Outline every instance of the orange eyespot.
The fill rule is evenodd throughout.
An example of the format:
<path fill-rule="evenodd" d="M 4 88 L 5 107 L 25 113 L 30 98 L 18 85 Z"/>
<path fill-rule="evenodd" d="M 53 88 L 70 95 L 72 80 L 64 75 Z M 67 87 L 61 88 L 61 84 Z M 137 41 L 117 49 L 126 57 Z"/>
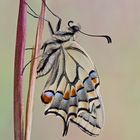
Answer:
<path fill-rule="evenodd" d="M 98 83 L 97 82 L 96 78 L 94 78 L 93 81 L 94 84 Z"/>
<path fill-rule="evenodd" d="M 41 99 L 44 104 L 47 104 L 51 102 L 52 98 L 52 96 L 49 96 L 45 93 L 44 92 L 41 96 Z"/>

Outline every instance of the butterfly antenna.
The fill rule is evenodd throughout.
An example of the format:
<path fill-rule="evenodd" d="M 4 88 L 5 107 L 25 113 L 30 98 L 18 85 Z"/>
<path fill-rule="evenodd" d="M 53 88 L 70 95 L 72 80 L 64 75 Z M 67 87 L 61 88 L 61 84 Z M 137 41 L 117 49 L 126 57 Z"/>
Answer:
<path fill-rule="evenodd" d="M 88 34 L 80 30 L 79 32 L 87 36 L 94 37 L 103 37 L 107 39 L 108 44 L 113 42 L 112 41 L 112 40 L 110 36 L 106 35 L 96 35 Z"/>
<path fill-rule="evenodd" d="M 45 6 L 52 15 L 59 19 L 62 19 L 52 11 L 48 6 L 44 0 L 41 1 L 45 4 Z"/>

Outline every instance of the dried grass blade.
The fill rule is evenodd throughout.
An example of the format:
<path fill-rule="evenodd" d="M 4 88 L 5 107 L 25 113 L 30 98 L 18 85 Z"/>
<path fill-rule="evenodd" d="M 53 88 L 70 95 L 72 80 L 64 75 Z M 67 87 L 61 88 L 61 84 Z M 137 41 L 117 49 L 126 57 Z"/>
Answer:
<path fill-rule="evenodd" d="M 38 63 L 37 59 L 33 59 L 35 58 L 39 55 L 39 51 L 41 47 L 42 37 L 44 26 L 44 20 L 41 18 L 39 18 L 37 27 L 35 43 L 35 49 L 33 49 L 32 58 L 33 60 L 31 64 L 30 74 L 29 85 L 27 100 L 26 112 L 25 131 L 25 140 L 30 140 L 31 134 L 32 119 L 33 103 L 35 89 L 36 75 L 37 67 Z M 45 6 L 43 2 L 42 3 L 40 17 L 45 17 Z"/>

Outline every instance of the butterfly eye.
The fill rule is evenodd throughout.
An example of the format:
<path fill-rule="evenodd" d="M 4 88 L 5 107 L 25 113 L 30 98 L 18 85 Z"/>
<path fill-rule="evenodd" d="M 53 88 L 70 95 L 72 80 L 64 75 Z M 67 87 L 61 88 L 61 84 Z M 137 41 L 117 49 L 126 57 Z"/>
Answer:
<path fill-rule="evenodd" d="M 77 26 L 73 26 L 73 30 L 77 32 L 78 31 L 80 30 L 80 27 L 76 25 Z"/>

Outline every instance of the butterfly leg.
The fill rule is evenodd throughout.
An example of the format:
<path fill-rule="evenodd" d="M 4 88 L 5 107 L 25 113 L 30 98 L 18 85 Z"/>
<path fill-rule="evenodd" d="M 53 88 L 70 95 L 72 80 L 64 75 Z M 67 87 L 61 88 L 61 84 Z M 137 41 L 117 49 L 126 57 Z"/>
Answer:
<path fill-rule="evenodd" d="M 26 68 L 33 60 L 37 59 L 43 55 L 40 55 L 38 56 L 37 57 L 32 59 L 28 62 L 27 62 L 23 68 L 22 72 L 22 76 Z"/>
<path fill-rule="evenodd" d="M 34 17 L 34 18 L 41 18 L 44 20 L 48 23 L 48 27 L 49 27 L 50 32 L 52 36 L 54 34 L 54 31 L 53 29 L 52 26 L 49 20 L 45 19 L 45 18 L 41 17 L 31 7 L 28 3 L 25 4 L 27 5 L 31 12 L 27 11 L 28 14 L 31 15 L 32 17 Z M 32 12 L 32 13 L 31 13 Z"/>
<path fill-rule="evenodd" d="M 58 22 L 56 26 L 56 32 L 60 30 L 61 24 L 62 19 L 50 9 L 44 0 L 42 0 L 42 1 L 47 9 L 54 17 L 58 18 Z"/>
<path fill-rule="evenodd" d="M 26 48 L 25 51 L 32 50 L 35 48 Z"/>
<path fill-rule="evenodd" d="M 62 20 L 60 17 L 56 27 L 56 31 L 59 31 L 61 26 Z"/>

